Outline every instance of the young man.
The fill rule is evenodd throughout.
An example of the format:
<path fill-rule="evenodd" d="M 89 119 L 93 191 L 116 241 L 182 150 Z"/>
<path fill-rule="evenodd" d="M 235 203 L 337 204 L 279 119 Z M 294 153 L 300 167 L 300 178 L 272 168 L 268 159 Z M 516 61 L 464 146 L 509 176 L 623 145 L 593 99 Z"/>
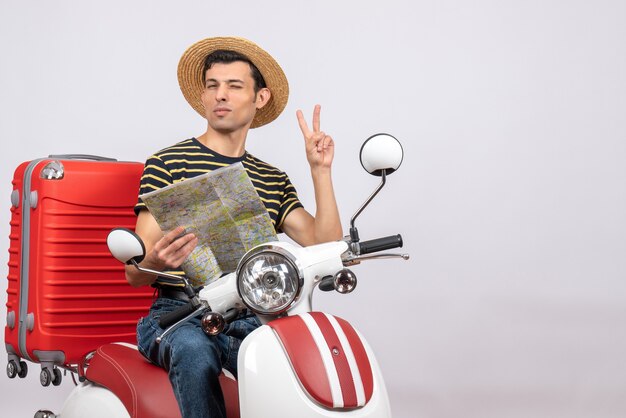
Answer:
<path fill-rule="evenodd" d="M 284 232 L 302 246 L 341 239 L 342 231 L 331 179 L 331 168 L 334 152 L 334 140 L 320 130 L 320 106 L 314 108 L 312 130 L 307 124 L 301 111 L 297 111 L 297 119 L 303 135 L 315 191 L 316 211 L 314 217 L 303 208 L 288 175 L 244 151 L 248 130 L 271 122 L 283 111 L 288 97 L 288 84 L 282 69 L 270 55 L 252 42 L 239 38 L 208 38 L 194 44 L 183 54 L 178 67 L 179 84 L 187 100 L 207 121 L 207 129 L 202 135 L 178 143 L 155 154 L 147 160 L 142 178 L 140 195 L 236 162 L 242 163 L 268 212 L 277 232 Z M 153 285 L 160 292 L 147 317 L 141 319 L 138 325 L 138 347 L 144 356 L 167 370 L 183 417 L 225 417 L 224 403 L 218 377 L 223 367 L 236 374 L 238 348 L 242 339 L 260 325 L 254 316 L 242 317 L 233 322 L 224 333 L 214 337 L 206 336 L 199 326 L 199 319 L 189 321 L 157 344 L 154 339 L 164 331 L 158 326 L 158 317 L 186 303 L 186 297 L 176 282 L 142 273 L 129 266 L 125 272 L 129 283 L 134 286 Z M 178 268 L 198 243 L 194 234 L 184 234 L 183 227 L 163 232 L 140 198 L 135 210 L 138 214 L 136 233 L 143 239 L 147 254 L 141 265 L 154 270 L 168 270 L 183 274 Z"/>

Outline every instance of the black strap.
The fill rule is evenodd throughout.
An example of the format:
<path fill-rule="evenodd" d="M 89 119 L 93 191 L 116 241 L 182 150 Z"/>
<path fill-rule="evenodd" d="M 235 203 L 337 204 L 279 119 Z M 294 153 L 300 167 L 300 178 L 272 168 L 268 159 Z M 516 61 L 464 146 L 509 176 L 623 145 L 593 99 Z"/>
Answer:
<path fill-rule="evenodd" d="M 185 293 L 182 287 L 164 286 L 160 286 L 158 289 L 158 297 L 166 298 L 188 302 L 190 301 L 189 297 Z"/>

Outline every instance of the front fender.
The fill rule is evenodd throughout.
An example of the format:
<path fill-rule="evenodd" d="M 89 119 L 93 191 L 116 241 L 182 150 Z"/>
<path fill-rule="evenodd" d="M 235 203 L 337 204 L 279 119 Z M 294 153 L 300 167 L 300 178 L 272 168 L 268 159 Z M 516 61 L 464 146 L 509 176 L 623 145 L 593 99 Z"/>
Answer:
<path fill-rule="evenodd" d="M 344 416 L 349 417 L 391 417 L 390 407 L 382 376 L 377 362 L 369 346 L 347 321 L 319 312 L 315 312 L 279 319 L 257 329 L 244 340 L 240 349 L 238 362 L 241 410 L 242 418 L 257 416 L 290 417 L 297 416 L 303 418 Z"/>

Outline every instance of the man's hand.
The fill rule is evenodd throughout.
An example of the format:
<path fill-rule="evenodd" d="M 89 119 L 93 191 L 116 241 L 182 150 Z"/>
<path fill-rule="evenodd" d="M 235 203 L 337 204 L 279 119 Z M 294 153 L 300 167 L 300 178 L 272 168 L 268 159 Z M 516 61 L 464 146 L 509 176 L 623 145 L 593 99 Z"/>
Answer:
<path fill-rule="evenodd" d="M 332 138 L 320 130 L 320 105 L 316 105 L 313 112 L 312 131 L 308 127 L 301 110 L 297 111 L 298 122 L 304 137 L 307 159 L 310 165 L 315 195 L 316 207 L 315 218 L 301 207 L 289 213 L 283 222 L 282 229 L 291 239 L 304 246 L 341 239 L 342 231 L 331 179 L 331 167 L 334 155 L 334 142 Z"/>
<path fill-rule="evenodd" d="M 165 235 L 155 243 L 153 248 L 146 256 L 145 264 L 152 266 L 151 268 L 158 270 L 165 270 L 178 268 L 185 260 L 196 246 L 199 239 L 192 233 L 185 234 L 185 227 L 179 226 Z"/>
<path fill-rule="evenodd" d="M 312 125 L 313 129 L 312 132 L 309 128 L 301 110 L 297 110 L 297 119 L 305 140 L 305 146 L 307 159 L 312 169 L 321 168 L 331 168 L 334 152 L 334 142 L 332 138 L 320 130 L 320 117 L 321 105 L 316 105 L 314 109 Z"/>
<path fill-rule="evenodd" d="M 190 233 L 182 235 L 185 230 L 182 226 L 171 231 L 164 235 L 155 219 L 148 210 L 142 210 L 139 214 L 136 226 L 135 231 L 141 238 L 144 243 L 146 252 L 146 258 L 139 264 L 143 267 L 159 271 L 178 268 L 188 256 L 197 244 L 198 240 L 196 236 Z M 126 266 L 126 277 L 129 283 L 135 287 L 152 284 L 156 280 L 156 276 L 139 271 L 133 266 Z"/>

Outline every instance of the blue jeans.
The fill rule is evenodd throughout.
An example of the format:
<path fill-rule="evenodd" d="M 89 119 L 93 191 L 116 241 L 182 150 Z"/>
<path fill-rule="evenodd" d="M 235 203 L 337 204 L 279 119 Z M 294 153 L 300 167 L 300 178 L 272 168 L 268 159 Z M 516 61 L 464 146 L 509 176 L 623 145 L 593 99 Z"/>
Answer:
<path fill-rule="evenodd" d="M 227 325 L 223 333 L 216 336 L 207 336 L 200 327 L 200 318 L 196 317 L 182 325 L 157 344 L 154 339 L 165 331 L 158 325 L 158 320 L 161 315 L 174 310 L 186 302 L 164 298 L 157 298 L 151 307 L 149 315 L 140 319 L 137 329 L 138 350 L 149 360 L 167 370 L 183 418 L 207 417 L 211 418 L 226 417 L 224 400 L 218 378 L 223 367 L 237 376 L 237 355 L 242 339 L 260 325 L 257 318 L 253 316 L 238 319 Z"/>

